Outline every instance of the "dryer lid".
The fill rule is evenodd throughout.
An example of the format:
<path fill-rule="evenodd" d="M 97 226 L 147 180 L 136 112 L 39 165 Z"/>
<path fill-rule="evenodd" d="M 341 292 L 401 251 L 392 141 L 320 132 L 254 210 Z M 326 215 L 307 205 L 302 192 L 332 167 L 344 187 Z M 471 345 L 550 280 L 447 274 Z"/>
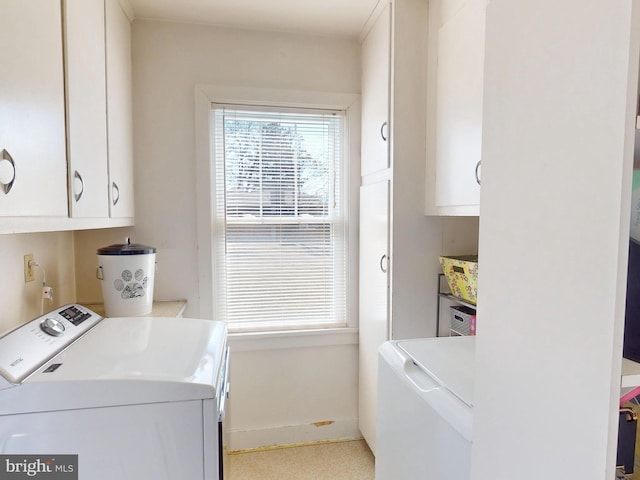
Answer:
<path fill-rule="evenodd" d="M 474 397 L 475 345 L 476 336 L 459 336 L 457 337 L 443 337 L 397 341 L 397 346 L 412 358 L 415 364 L 424 370 L 440 384 L 469 406 L 473 407 Z"/>

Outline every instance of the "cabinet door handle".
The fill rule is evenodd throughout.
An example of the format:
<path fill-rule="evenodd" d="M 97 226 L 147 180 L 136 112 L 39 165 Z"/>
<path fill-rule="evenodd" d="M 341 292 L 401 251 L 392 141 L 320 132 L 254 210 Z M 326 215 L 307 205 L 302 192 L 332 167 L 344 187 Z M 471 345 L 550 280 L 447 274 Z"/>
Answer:
<path fill-rule="evenodd" d="M 387 273 L 387 269 L 385 267 L 384 263 L 387 256 L 386 254 L 383 254 L 380 260 L 380 268 L 383 273 Z"/>
<path fill-rule="evenodd" d="M 114 206 L 118 203 L 120 195 L 119 193 L 119 189 L 116 183 L 114 182 L 112 182 L 112 202 Z"/>
<path fill-rule="evenodd" d="M 480 176 L 479 174 L 481 165 L 481 161 L 478 161 L 475 168 L 475 178 L 478 185 L 481 185 L 481 181 Z"/>
<path fill-rule="evenodd" d="M 75 170 L 74 173 L 74 179 L 78 180 L 80 184 L 80 190 L 78 193 L 74 193 L 74 197 L 76 202 L 78 202 L 82 196 L 84 191 L 84 184 L 82 176 L 81 176 L 77 170 Z M 76 190 L 75 187 L 75 181 L 74 184 L 74 191 Z"/>
<path fill-rule="evenodd" d="M 8 162 L 12 171 L 11 175 L 11 179 L 6 182 L 0 181 L 0 187 L 5 194 L 8 194 L 12 188 L 14 184 L 16 175 L 16 169 L 14 160 L 6 149 L 3 149 L 0 153 L 0 165 L 4 162 Z"/>
<path fill-rule="evenodd" d="M 384 134 L 386 133 L 385 131 L 387 127 L 388 123 L 386 121 L 381 125 L 380 132 L 381 137 L 386 143 L 387 139 L 387 135 Z"/>

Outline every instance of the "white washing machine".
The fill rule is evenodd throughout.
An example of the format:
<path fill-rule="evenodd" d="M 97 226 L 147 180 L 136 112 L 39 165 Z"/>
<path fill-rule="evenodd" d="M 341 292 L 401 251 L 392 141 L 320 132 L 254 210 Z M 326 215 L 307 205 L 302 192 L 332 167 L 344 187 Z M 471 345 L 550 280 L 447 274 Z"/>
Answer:
<path fill-rule="evenodd" d="M 465 336 L 392 341 L 386 342 L 379 349 L 378 407 L 376 461 L 375 480 L 465 480 L 470 478 L 473 402 L 473 383 L 475 359 L 475 337 Z"/>
<path fill-rule="evenodd" d="M 0 453 L 27 455 L 78 455 L 78 473 L 81 480 L 222 480 L 222 421 L 228 388 L 228 354 L 225 323 L 199 319 L 146 317 L 104 318 L 79 305 L 68 305 L 34 320 L 0 337 Z"/>

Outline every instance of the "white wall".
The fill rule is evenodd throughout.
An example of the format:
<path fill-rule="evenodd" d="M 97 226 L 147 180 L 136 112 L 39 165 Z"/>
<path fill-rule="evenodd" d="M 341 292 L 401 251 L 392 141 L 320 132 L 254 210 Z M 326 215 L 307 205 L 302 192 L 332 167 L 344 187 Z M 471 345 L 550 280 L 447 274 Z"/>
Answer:
<path fill-rule="evenodd" d="M 312 337 L 290 345 L 256 345 L 256 341 L 231 343 L 232 355 L 230 378 L 231 390 L 228 413 L 228 444 L 231 449 L 248 449 L 257 447 L 359 437 L 357 422 L 357 395 L 358 351 L 354 344 L 314 346 Z"/>
<path fill-rule="evenodd" d="M 78 298 L 87 301 L 101 298 L 99 283 L 94 280 L 95 248 L 123 240 L 127 234 L 135 241 L 158 247 L 158 269 L 155 286 L 155 299 L 188 299 L 186 316 L 199 316 L 199 275 L 196 212 L 196 179 L 194 113 L 195 84 L 221 85 L 348 93 L 360 93 L 360 47 L 356 41 L 310 36 L 236 30 L 164 22 L 134 21 L 132 36 L 133 60 L 136 227 L 132 228 L 77 232 Z M 341 345 L 307 346 L 306 342 L 296 348 L 265 348 L 260 342 L 234 348 L 231 362 L 232 388 L 229 417 L 232 449 L 247 448 L 274 443 L 291 443 L 357 435 L 357 346 L 354 340 Z M 313 422 L 336 421 L 327 427 L 309 427 Z"/>
<path fill-rule="evenodd" d="M 47 284 L 54 288 L 54 302 L 51 304 L 45 299 L 44 312 L 49 311 L 63 304 L 73 302 L 75 298 L 73 234 L 69 232 L 56 233 L 18 234 L 0 235 L 0 295 L 1 301 L 0 322 L 0 334 L 40 315 L 41 301 L 42 274 L 39 268 L 35 270 L 34 282 L 24 283 L 23 257 L 27 254 L 33 254 L 36 261 L 45 268 Z"/>

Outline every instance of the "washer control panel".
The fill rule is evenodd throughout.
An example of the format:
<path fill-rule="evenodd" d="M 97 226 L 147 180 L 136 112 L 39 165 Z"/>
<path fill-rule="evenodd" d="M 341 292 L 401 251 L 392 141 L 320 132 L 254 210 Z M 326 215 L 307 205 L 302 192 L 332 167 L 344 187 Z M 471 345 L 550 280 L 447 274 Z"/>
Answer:
<path fill-rule="evenodd" d="M 96 325 L 102 318 L 94 312 L 77 304 L 70 304 L 34 319 L 0 337 L 0 374 L 10 383 L 19 384 L 32 373 Z"/>

